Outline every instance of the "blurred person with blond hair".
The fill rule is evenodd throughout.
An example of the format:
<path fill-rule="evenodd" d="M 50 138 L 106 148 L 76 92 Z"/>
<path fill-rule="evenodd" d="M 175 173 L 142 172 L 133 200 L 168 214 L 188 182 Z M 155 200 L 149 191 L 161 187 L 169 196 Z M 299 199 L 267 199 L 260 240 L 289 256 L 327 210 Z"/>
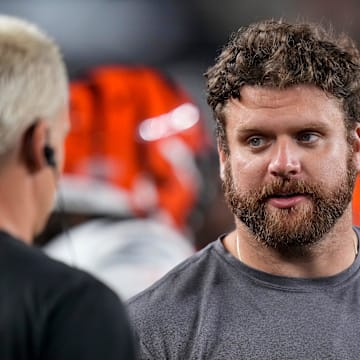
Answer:
<path fill-rule="evenodd" d="M 133 348 L 126 313 L 117 295 L 104 285 L 85 272 L 73 269 L 49 258 L 40 251 L 30 246 L 34 238 L 44 227 L 54 202 L 58 178 L 63 168 L 63 141 L 69 129 L 68 106 L 68 86 L 66 70 L 59 50 L 55 42 L 34 25 L 14 17 L 0 16 L 0 205 L 0 291 L 1 295 L 0 316 L 0 359 L 132 359 Z"/>

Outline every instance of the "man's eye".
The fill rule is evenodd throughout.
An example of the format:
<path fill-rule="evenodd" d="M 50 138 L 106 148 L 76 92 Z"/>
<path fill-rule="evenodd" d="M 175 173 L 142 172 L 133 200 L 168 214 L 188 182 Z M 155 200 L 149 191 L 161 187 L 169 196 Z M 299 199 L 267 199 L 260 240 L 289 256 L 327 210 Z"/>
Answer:
<path fill-rule="evenodd" d="M 309 143 L 316 141 L 318 139 L 318 135 L 314 133 L 303 133 L 298 136 L 298 141 Z"/>
<path fill-rule="evenodd" d="M 261 137 L 252 137 L 248 139 L 248 143 L 250 146 L 255 148 L 264 145 L 264 139 Z"/>

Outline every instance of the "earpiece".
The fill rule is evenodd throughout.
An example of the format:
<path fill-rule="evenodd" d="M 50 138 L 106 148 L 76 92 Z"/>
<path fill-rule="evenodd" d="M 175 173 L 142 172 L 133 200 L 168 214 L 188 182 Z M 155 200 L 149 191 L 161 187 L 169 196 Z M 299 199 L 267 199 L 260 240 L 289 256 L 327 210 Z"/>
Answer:
<path fill-rule="evenodd" d="M 45 145 L 44 148 L 44 156 L 46 161 L 49 166 L 55 168 L 57 167 L 57 163 L 56 162 L 54 149 L 50 146 L 49 145 Z"/>

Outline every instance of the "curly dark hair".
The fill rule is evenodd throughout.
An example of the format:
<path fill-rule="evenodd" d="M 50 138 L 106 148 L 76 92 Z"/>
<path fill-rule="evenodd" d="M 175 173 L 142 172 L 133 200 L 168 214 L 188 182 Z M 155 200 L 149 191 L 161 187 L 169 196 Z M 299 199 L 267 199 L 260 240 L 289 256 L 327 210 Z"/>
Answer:
<path fill-rule="evenodd" d="M 266 20 L 241 28 L 231 36 L 229 42 L 225 45 L 214 66 L 210 67 L 205 74 L 207 81 L 207 97 L 208 103 L 212 109 L 216 123 L 216 134 L 220 147 L 229 154 L 225 128 L 225 119 L 222 110 L 230 98 L 240 98 L 242 85 L 250 85 L 268 86 L 281 89 L 300 84 L 309 84 L 317 86 L 329 95 L 338 99 L 343 107 L 347 129 L 352 128 L 360 119 L 360 54 L 354 42 L 344 34 L 336 36 L 331 28 L 327 29 L 321 25 L 309 23 L 297 23 L 291 24 L 281 20 Z"/>

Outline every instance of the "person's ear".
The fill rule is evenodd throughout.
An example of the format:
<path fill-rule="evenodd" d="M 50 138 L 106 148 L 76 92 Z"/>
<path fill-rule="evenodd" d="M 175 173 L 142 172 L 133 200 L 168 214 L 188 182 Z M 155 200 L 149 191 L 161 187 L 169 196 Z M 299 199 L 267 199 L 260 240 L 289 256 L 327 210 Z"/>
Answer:
<path fill-rule="evenodd" d="M 48 125 L 43 121 L 38 121 L 35 123 L 26 130 L 22 140 L 21 155 L 29 171 L 34 172 L 42 170 L 44 167 L 48 166 L 46 159 L 44 155 L 44 149 L 48 141 Z"/>
<path fill-rule="evenodd" d="M 224 150 L 218 142 L 217 145 L 217 149 L 219 157 L 219 165 L 220 175 L 220 179 L 223 180 L 225 179 L 225 165 L 226 161 L 228 158 L 228 154 L 225 153 Z"/>
<path fill-rule="evenodd" d="M 360 124 L 357 124 L 353 132 L 352 147 L 353 154 L 353 158 L 354 164 L 358 172 L 360 172 Z"/>

